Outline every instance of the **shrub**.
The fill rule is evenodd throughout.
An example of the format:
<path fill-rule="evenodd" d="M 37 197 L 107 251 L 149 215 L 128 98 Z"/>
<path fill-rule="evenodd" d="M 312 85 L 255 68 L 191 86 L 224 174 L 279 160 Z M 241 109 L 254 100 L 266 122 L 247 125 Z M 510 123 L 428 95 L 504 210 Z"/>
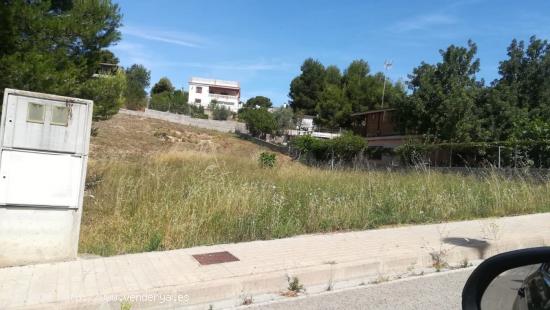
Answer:
<path fill-rule="evenodd" d="M 334 139 L 329 140 L 329 148 L 331 148 L 335 155 L 340 159 L 347 161 L 351 160 L 358 155 L 365 151 L 367 147 L 367 143 L 365 139 L 350 132 L 345 132 L 340 136 Z"/>
<path fill-rule="evenodd" d="M 282 135 L 284 132 L 284 130 L 293 128 L 295 125 L 293 120 L 294 118 L 294 114 L 291 108 L 287 107 L 288 108 L 282 108 L 276 109 L 273 113 L 275 119 L 277 123 L 277 134 Z"/>
<path fill-rule="evenodd" d="M 162 92 L 164 93 L 154 94 L 152 95 L 149 102 L 149 108 L 154 110 L 161 111 L 168 111 L 170 107 L 171 95 L 170 97 L 171 94 L 167 92 Z"/>
<path fill-rule="evenodd" d="M 276 154 L 274 153 L 266 152 L 262 152 L 259 157 L 259 162 L 261 167 L 268 168 L 272 168 L 275 166 L 276 162 Z"/>
<path fill-rule="evenodd" d="M 207 119 L 208 119 L 208 115 L 204 113 L 204 108 L 201 106 L 188 105 L 190 110 L 189 115 L 194 118 Z"/>
<path fill-rule="evenodd" d="M 210 109 L 212 113 L 212 118 L 215 120 L 227 120 L 230 115 L 231 115 L 231 111 L 224 106 L 219 104 L 215 102 L 211 102 Z"/>
<path fill-rule="evenodd" d="M 160 94 L 165 92 L 169 93 L 173 93 L 175 89 L 172 84 L 170 80 L 166 77 L 163 77 L 152 87 L 151 92 L 152 95 L 156 94 Z"/>
<path fill-rule="evenodd" d="M 147 94 L 145 90 L 149 85 L 150 79 L 150 71 L 146 69 L 143 65 L 134 64 L 126 70 L 127 85 L 125 93 L 125 104 L 126 108 L 133 110 L 143 110 L 147 105 Z"/>
<path fill-rule="evenodd" d="M 115 75 L 90 79 L 83 83 L 79 91 L 79 97 L 93 100 L 94 102 L 93 116 L 94 120 L 104 120 L 108 119 L 118 112 L 124 101 L 124 97 L 123 97 L 126 87 L 126 79 L 125 75 L 122 71 L 118 71 Z"/>
<path fill-rule="evenodd" d="M 345 132 L 341 136 L 331 140 L 321 139 L 315 138 L 309 135 L 301 136 L 297 137 L 292 140 L 292 147 L 303 154 L 317 160 L 326 161 L 324 160 L 336 159 L 346 161 L 350 161 L 352 160 L 366 150 L 367 146 L 366 140 L 349 132 Z"/>
<path fill-rule="evenodd" d="M 274 117 L 267 109 L 263 108 L 257 109 L 244 109 L 240 114 L 240 116 L 244 121 L 249 132 L 254 136 L 258 136 L 272 133 L 277 129 L 277 125 L 276 121 Z"/>
<path fill-rule="evenodd" d="M 179 90 L 172 92 L 163 92 L 152 95 L 150 100 L 149 107 L 151 109 L 161 111 L 167 111 L 172 113 L 183 114 L 189 114 L 190 112 L 189 104 L 187 102 L 188 94 Z"/>
<path fill-rule="evenodd" d="M 188 93 L 184 91 L 180 90 L 177 90 L 172 93 L 172 103 L 170 107 L 170 112 L 180 114 L 189 114 L 190 112 L 190 108 L 188 102 Z"/>

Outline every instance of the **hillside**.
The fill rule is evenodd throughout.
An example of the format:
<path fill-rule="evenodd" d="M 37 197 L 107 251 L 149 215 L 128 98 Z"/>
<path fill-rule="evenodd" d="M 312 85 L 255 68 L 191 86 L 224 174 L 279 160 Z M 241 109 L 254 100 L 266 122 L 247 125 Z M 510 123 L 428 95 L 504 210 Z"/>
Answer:
<path fill-rule="evenodd" d="M 335 170 L 312 169 L 278 154 L 276 168 L 262 168 L 257 161 L 263 149 L 254 144 L 231 135 L 192 128 L 155 120 L 118 115 L 111 120 L 97 123 L 97 136 L 93 137 L 88 172 L 80 244 L 80 252 L 106 255 L 180 248 L 201 245 L 287 237 L 300 234 L 368 229 L 389 225 L 429 223 L 550 211 L 550 182 L 534 182 L 518 179 L 507 179 L 496 173 L 482 178 L 451 174 L 445 174 L 423 169 L 405 172 Z"/>
<path fill-rule="evenodd" d="M 231 134 L 224 133 L 176 124 L 160 120 L 117 114 L 110 120 L 94 123 L 94 127 L 97 128 L 97 135 L 92 137 L 90 151 L 90 160 L 120 159 L 128 156 L 157 154 L 170 152 L 191 151 L 212 154 L 229 154 L 235 156 L 251 156 L 266 150 L 252 143 L 238 138 Z"/>

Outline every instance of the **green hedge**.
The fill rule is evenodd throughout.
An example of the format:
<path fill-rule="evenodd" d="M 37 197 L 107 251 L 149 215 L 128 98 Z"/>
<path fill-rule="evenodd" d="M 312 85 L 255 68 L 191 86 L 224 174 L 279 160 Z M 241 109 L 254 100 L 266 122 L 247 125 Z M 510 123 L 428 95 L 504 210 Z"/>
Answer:
<path fill-rule="evenodd" d="M 367 148 L 367 141 L 362 137 L 353 134 L 349 132 L 345 132 L 340 136 L 334 139 L 321 139 L 315 138 L 309 135 L 299 136 L 293 139 L 291 143 L 292 148 L 299 152 L 300 154 L 319 161 L 325 161 L 334 159 L 344 161 L 350 161 L 359 155 L 364 153 Z"/>
<path fill-rule="evenodd" d="M 525 140 L 522 141 L 480 142 L 452 143 L 416 143 L 410 142 L 396 148 L 395 151 L 401 158 L 402 162 L 406 164 L 415 164 L 420 161 L 425 162 L 429 159 L 432 161 L 437 158 L 446 165 L 453 166 L 466 166 L 471 167 L 494 166 L 498 166 L 500 152 L 500 163 L 501 167 L 535 167 L 546 168 L 550 167 L 550 141 L 533 141 Z M 443 163 L 439 162 L 430 162 L 439 165 Z M 448 158 L 441 158 L 444 156 Z"/>

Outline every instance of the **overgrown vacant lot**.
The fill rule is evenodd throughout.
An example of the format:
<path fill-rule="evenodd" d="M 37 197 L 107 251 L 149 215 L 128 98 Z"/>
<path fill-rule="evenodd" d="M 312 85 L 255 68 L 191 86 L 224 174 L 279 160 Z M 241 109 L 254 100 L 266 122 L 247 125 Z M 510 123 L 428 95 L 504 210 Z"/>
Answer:
<path fill-rule="evenodd" d="M 187 247 L 199 245 L 285 237 L 299 234 L 373 228 L 388 225 L 426 223 L 550 211 L 550 183 L 528 181 L 519 179 L 509 180 L 494 174 L 482 178 L 438 173 L 431 171 L 393 172 L 328 171 L 304 166 L 280 155 L 275 169 L 260 168 L 258 164 L 259 147 L 230 135 L 195 129 L 164 122 L 119 115 L 111 120 L 99 123 L 98 137 L 93 137 L 82 228 L 80 252 L 104 255 Z"/>

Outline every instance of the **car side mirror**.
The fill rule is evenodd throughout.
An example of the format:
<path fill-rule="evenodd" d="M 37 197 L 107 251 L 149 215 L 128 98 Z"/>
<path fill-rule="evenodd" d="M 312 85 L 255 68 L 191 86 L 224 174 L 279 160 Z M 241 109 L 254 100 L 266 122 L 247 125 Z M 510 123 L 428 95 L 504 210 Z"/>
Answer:
<path fill-rule="evenodd" d="M 489 258 L 480 264 L 472 273 L 466 282 L 462 294 L 462 309 L 467 310 L 518 309 L 516 310 L 550 309 L 550 247 L 538 247 L 502 253 Z"/>

